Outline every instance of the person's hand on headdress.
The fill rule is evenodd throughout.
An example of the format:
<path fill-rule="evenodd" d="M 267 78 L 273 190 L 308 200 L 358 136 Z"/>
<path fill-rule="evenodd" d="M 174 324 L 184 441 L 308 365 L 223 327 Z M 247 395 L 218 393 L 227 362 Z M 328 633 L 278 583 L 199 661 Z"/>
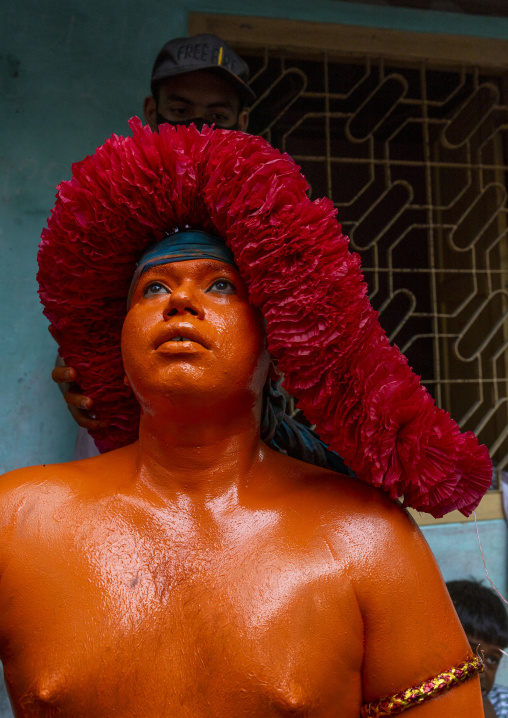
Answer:
<path fill-rule="evenodd" d="M 91 412 L 93 405 L 93 399 L 82 394 L 81 388 L 77 382 L 77 371 L 72 367 L 68 366 L 59 358 L 51 374 L 52 379 L 58 386 L 63 396 L 72 417 L 79 426 L 88 430 L 94 430 L 107 427 L 109 423 L 95 418 Z M 58 339 L 54 328 L 51 324 L 48 331 L 58 344 Z"/>

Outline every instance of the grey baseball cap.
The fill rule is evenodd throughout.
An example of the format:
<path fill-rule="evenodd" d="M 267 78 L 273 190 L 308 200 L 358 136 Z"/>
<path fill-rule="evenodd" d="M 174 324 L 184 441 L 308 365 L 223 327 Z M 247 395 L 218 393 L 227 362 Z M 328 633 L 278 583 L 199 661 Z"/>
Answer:
<path fill-rule="evenodd" d="M 151 79 L 151 86 L 152 94 L 157 83 L 174 76 L 190 72 L 202 70 L 212 71 L 223 76 L 235 89 L 245 102 L 255 100 L 256 96 L 247 83 L 249 76 L 249 68 L 246 62 L 218 36 L 211 34 L 199 34 L 188 38 L 176 38 L 167 42 L 158 54 L 153 67 Z"/>

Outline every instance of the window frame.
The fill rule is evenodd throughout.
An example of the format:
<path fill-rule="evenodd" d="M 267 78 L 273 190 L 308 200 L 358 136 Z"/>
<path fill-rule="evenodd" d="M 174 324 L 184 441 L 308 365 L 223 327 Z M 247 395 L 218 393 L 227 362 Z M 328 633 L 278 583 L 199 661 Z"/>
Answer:
<path fill-rule="evenodd" d="M 419 33 L 380 28 L 273 18 L 190 12 L 188 18 L 188 34 L 215 33 L 241 52 L 243 47 L 250 50 L 261 47 L 278 48 L 300 52 L 305 50 L 338 52 L 345 55 L 367 54 L 398 62 L 426 62 L 429 68 L 447 63 L 459 63 L 478 66 L 501 74 L 508 69 L 508 42 L 497 39 L 435 33 Z M 476 518 L 480 521 L 505 518 L 501 489 L 488 491 L 476 511 Z M 429 515 L 410 510 L 411 514 L 419 525 L 423 526 L 474 521 L 475 516 L 465 517 L 456 510 L 441 519 L 435 519 Z"/>

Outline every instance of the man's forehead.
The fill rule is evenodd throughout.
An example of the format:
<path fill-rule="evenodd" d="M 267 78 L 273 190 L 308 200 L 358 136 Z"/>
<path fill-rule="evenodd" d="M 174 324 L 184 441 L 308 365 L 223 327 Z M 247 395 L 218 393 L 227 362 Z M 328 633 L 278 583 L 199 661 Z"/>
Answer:
<path fill-rule="evenodd" d="M 228 99 L 224 97 L 221 97 L 205 103 L 199 103 L 208 108 L 225 108 L 235 110 L 236 108 L 234 101 L 234 99 Z M 175 92 L 171 92 L 166 94 L 164 99 L 170 102 L 181 102 L 187 104 L 197 104 L 191 96 Z"/>
<path fill-rule="evenodd" d="M 217 262 L 237 269 L 232 251 L 220 237 L 200 229 L 185 229 L 185 230 L 169 234 L 157 243 L 148 248 L 139 261 L 132 279 L 127 304 L 129 306 L 134 290 L 140 279 L 150 268 L 165 265 L 171 265 L 194 260 L 204 260 Z"/>
<path fill-rule="evenodd" d="M 162 262 L 146 269 L 143 275 L 152 276 L 158 273 L 163 273 L 176 275 L 183 277 L 195 278 L 219 271 L 230 276 L 234 276 L 238 275 L 238 270 L 230 264 L 217 259 L 203 258 L 188 258 L 190 259 L 178 260 L 170 259 L 166 262 Z"/>
<path fill-rule="evenodd" d="M 235 88 L 223 78 L 212 71 L 194 71 L 169 78 L 160 85 L 160 96 L 167 100 L 173 98 L 192 103 L 198 103 L 210 106 L 219 105 L 228 106 L 234 109 L 239 108 L 240 100 Z"/>

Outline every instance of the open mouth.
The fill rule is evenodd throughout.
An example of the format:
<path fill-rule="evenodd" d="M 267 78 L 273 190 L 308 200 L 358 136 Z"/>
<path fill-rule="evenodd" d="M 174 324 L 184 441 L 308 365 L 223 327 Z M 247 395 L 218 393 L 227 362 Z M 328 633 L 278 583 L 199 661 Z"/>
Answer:
<path fill-rule="evenodd" d="M 174 354 L 175 353 L 191 353 L 200 352 L 209 348 L 202 337 L 200 332 L 193 327 L 181 326 L 170 328 L 168 327 L 163 335 L 159 339 L 157 348 L 164 353 Z"/>
<path fill-rule="evenodd" d="M 158 347 L 168 346 L 169 347 L 175 347 L 175 345 L 188 345 L 189 347 L 198 345 L 205 349 L 209 348 L 200 331 L 196 328 L 190 325 L 180 323 L 179 325 L 166 327 L 159 337 L 157 344 Z"/>
<path fill-rule="evenodd" d="M 171 355 L 186 354 L 200 354 L 207 349 L 200 343 L 184 336 L 179 336 L 167 340 L 158 346 L 157 351 L 162 353 Z"/>

